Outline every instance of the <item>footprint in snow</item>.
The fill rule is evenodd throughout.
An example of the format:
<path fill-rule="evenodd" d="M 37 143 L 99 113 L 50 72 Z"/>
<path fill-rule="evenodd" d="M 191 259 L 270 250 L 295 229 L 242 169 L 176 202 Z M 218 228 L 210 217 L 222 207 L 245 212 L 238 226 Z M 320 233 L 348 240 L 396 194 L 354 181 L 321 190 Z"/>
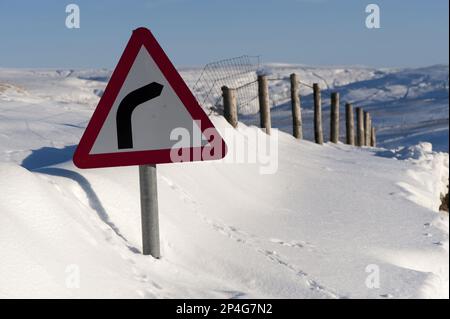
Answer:
<path fill-rule="evenodd" d="M 195 204 L 196 203 L 194 199 L 186 192 L 169 179 L 163 176 L 161 177 L 172 190 L 177 191 L 180 193 L 180 199 L 181 199 L 186 202 L 191 202 Z"/>
<path fill-rule="evenodd" d="M 304 246 L 305 245 L 299 242 L 294 241 L 286 242 L 282 240 L 276 238 L 272 238 L 271 240 L 270 238 L 270 242 L 281 245 L 281 246 L 294 247 L 299 248 L 303 248 Z"/>
<path fill-rule="evenodd" d="M 303 248 L 307 247 L 307 248 L 311 249 L 315 246 L 311 244 L 312 243 L 301 241 L 294 241 L 296 240 L 288 241 L 284 241 L 276 238 L 272 238 L 271 240 L 270 238 L 270 242 L 283 246 L 295 248 Z"/>
<path fill-rule="evenodd" d="M 134 267 L 133 266 L 132 270 L 134 274 L 134 279 L 143 283 L 147 283 L 151 285 L 154 288 L 160 290 L 162 290 L 162 287 L 155 282 L 149 279 L 151 278 L 148 275 L 141 272 L 136 268 Z M 150 290 L 148 287 L 147 290 Z"/>
<path fill-rule="evenodd" d="M 144 290 L 136 290 L 136 292 L 140 298 L 151 299 L 155 299 L 159 297 L 151 290 L 152 289 L 147 288 Z"/>
<path fill-rule="evenodd" d="M 332 298 L 339 299 L 344 299 L 347 297 L 343 296 L 339 296 L 336 294 L 328 290 L 323 286 L 314 280 L 307 280 L 306 282 L 310 289 L 313 290 L 318 291 L 327 295 Z"/>
<path fill-rule="evenodd" d="M 225 299 L 240 299 L 245 298 L 246 294 L 246 293 L 239 291 L 235 291 L 229 290 L 231 291 L 225 290 L 223 291 L 219 291 L 219 293 L 224 294 L 226 295 Z"/>

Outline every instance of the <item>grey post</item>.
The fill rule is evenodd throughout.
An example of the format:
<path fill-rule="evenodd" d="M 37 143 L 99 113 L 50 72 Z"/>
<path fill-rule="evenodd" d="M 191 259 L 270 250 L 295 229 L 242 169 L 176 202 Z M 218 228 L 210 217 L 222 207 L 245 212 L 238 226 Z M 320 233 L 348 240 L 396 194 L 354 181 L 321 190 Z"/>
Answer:
<path fill-rule="evenodd" d="M 222 88 L 222 92 L 224 107 L 224 116 L 225 118 L 229 123 L 231 125 L 235 128 L 238 124 L 237 104 L 236 95 L 236 90 L 234 89 L 228 88 L 227 86 L 223 86 Z"/>
<path fill-rule="evenodd" d="M 357 117 L 357 146 L 363 146 L 365 145 L 364 126 L 364 117 L 363 110 L 361 107 L 357 107 L 356 109 Z"/>
<path fill-rule="evenodd" d="M 371 145 L 372 147 L 376 147 L 376 131 L 374 126 L 372 126 L 371 135 Z"/>
<path fill-rule="evenodd" d="M 314 101 L 314 126 L 315 142 L 318 144 L 323 144 L 323 137 L 322 118 L 321 97 L 320 88 L 318 84 L 319 83 L 313 83 Z"/>
<path fill-rule="evenodd" d="M 364 130 L 365 134 L 364 139 L 365 142 L 364 143 L 365 146 L 370 146 L 370 142 L 371 136 L 370 138 L 371 132 L 371 124 L 370 113 L 368 112 L 364 112 Z"/>
<path fill-rule="evenodd" d="M 140 192 L 141 208 L 141 224 L 142 230 L 143 252 L 144 255 L 150 255 L 156 258 L 160 258 L 159 224 L 158 215 L 157 184 L 157 176 L 156 165 L 140 165 L 139 168 Z"/>
<path fill-rule="evenodd" d="M 297 74 L 293 73 L 290 75 L 291 89 L 291 104 L 292 108 L 293 126 L 293 136 L 298 139 L 303 139 L 302 127 L 301 106 L 300 102 L 299 89 L 299 83 Z"/>
<path fill-rule="evenodd" d="M 353 107 L 350 103 L 346 103 L 346 143 L 350 145 L 355 145 L 355 141 L 354 124 L 354 118 Z"/>
<path fill-rule="evenodd" d="M 263 75 L 258 75 L 258 93 L 259 97 L 260 115 L 260 122 L 261 128 L 266 132 L 269 136 L 271 131 L 271 126 L 270 107 L 269 102 L 268 83 L 267 76 Z"/>
<path fill-rule="evenodd" d="M 331 94 L 331 106 L 330 127 L 330 141 L 333 143 L 338 143 L 339 141 L 339 103 L 340 105 L 339 98 L 339 93 L 335 92 L 334 92 L 332 93 Z"/>

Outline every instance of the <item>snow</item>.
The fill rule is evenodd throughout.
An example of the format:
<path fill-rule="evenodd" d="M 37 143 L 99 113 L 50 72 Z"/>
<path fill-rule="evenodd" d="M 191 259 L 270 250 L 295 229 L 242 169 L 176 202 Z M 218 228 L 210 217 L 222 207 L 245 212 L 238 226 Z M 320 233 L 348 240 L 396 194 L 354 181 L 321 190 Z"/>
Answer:
<path fill-rule="evenodd" d="M 286 133 L 273 134 L 272 143 L 278 143 L 278 153 L 268 154 L 248 136 L 265 136 L 258 128 L 242 123 L 233 131 L 222 117 L 213 115 L 212 119 L 227 141 L 229 152 L 224 160 L 211 162 L 158 165 L 158 176 L 162 257 L 159 261 L 141 254 L 138 171 L 136 167 L 86 170 L 77 169 L 70 159 L 110 73 L 108 70 L 24 70 L 0 69 L 0 256 L 0 297 L 89 298 L 264 298 L 449 298 L 448 213 L 438 212 L 441 195 L 448 183 L 448 155 L 429 141 L 418 144 L 402 144 L 405 140 L 412 141 L 416 131 L 412 128 L 428 111 L 421 110 L 422 99 L 388 102 L 389 110 L 378 108 L 379 124 L 386 119 L 386 135 L 390 140 L 399 139 L 391 148 L 357 148 L 341 144 L 320 146 L 306 140 L 298 141 Z M 320 68 L 280 65 L 273 68 L 284 74 L 298 67 L 327 79 L 327 85 L 348 87 L 364 81 L 371 81 L 402 72 L 406 82 L 422 71 L 374 70 L 363 68 Z M 268 157 L 277 163 L 275 174 L 261 174 L 261 163 L 235 163 L 230 158 L 257 151 L 257 158 Z M 394 132 L 395 118 L 384 119 L 399 105 L 413 105 L 403 128 Z M 440 107 L 447 112 L 447 125 L 433 120 L 428 130 L 433 132 L 443 125 L 448 138 L 448 83 L 446 104 L 444 95 L 424 105 L 435 110 Z M 368 288 L 367 282 L 373 273 L 379 272 L 379 287 Z M 385 91 L 381 85 L 376 90 L 389 92 L 385 101 L 405 91 L 397 88 Z M 283 122 L 283 114 L 274 107 L 274 119 Z M 190 70 L 185 77 L 194 79 L 199 70 Z M 426 94 L 439 93 L 435 84 Z M 243 150 L 236 142 L 241 139 L 245 140 Z M 251 124 L 251 114 L 242 118 Z M 428 137 L 424 130 L 418 129 L 422 136 Z M 431 69 L 439 80 L 438 71 Z"/>
<path fill-rule="evenodd" d="M 360 106 L 371 113 L 374 124 L 377 130 L 377 140 L 380 147 L 391 148 L 414 145 L 423 142 L 431 142 L 435 150 L 448 152 L 448 136 L 449 119 L 448 115 L 449 77 L 448 65 L 437 65 L 423 68 L 411 69 L 375 69 L 360 67 L 332 67 L 282 66 L 276 65 L 271 67 L 269 78 L 278 78 L 278 81 L 270 81 L 269 89 L 271 98 L 272 110 L 272 125 L 288 133 L 292 131 L 289 74 L 294 72 L 298 74 L 301 81 L 308 84 L 318 82 L 322 90 L 323 118 L 324 123 L 329 123 L 330 111 L 330 96 L 332 91 L 340 92 L 341 107 L 342 113 L 346 102 L 352 103 L 355 107 Z M 303 113 L 303 124 L 305 128 L 305 138 L 313 141 L 313 104 L 312 89 L 302 84 L 300 90 Z M 258 125 L 259 121 L 257 104 L 252 112 L 241 113 L 241 120 L 247 124 Z M 324 125 L 325 136 L 329 136 L 328 125 Z M 344 126 L 344 116 L 341 116 L 341 125 Z"/>

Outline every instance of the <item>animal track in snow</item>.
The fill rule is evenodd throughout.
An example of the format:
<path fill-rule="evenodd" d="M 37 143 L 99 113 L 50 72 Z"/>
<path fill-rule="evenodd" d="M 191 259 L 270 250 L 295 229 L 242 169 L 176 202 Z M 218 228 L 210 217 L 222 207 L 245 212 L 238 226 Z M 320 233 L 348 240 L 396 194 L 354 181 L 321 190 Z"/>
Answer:
<path fill-rule="evenodd" d="M 181 198 L 189 201 L 194 207 L 195 213 L 207 224 L 219 233 L 237 242 L 238 243 L 246 245 L 264 256 L 271 261 L 295 273 L 300 279 L 305 280 L 305 284 L 309 289 L 318 291 L 330 298 L 345 298 L 336 294 L 318 283 L 314 280 L 308 278 L 308 274 L 294 265 L 290 263 L 288 259 L 274 251 L 263 248 L 261 244 L 268 241 L 277 244 L 297 248 L 302 248 L 306 247 L 311 248 L 315 246 L 307 242 L 295 241 L 286 242 L 278 239 L 263 240 L 254 235 L 250 234 L 235 227 L 207 217 L 200 212 L 198 208 L 199 204 L 187 193 L 166 177 L 161 177 L 171 189 L 180 193 L 181 193 Z"/>
<path fill-rule="evenodd" d="M 276 238 L 272 238 L 271 240 L 270 238 L 270 242 L 283 246 L 295 248 L 308 248 L 308 250 L 311 250 L 315 247 L 311 243 L 303 241 L 297 241 L 293 240 L 289 241 L 284 241 Z"/>

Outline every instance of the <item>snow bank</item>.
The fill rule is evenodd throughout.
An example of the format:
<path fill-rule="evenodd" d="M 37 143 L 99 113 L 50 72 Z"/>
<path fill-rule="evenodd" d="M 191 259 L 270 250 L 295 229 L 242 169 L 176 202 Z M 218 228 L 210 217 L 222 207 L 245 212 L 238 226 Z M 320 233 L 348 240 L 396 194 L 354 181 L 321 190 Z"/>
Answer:
<path fill-rule="evenodd" d="M 283 132 L 278 135 L 278 153 L 270 155 L 271 160 L 278 159 L 275 174 L 262 174 L 258 163 L 230 163 L 230 157 L 265 152 L 247 137 L 262 134 L 257 128 L 242 124 L 230 134 L 224 134 L 228 125 L 221 116 L 212 118 L 226 138 L 230 151 L 223 161 L 158 166 L 158 179 L 162 249 L 163 259 L 157 260 L 141 254 L 138 171 L 135 167 L 89 170 L 80 170 L 74 167 L 70 159 L 98 98 L 93 89 L 103 89 L 103 73 L 86 72 L 78 76 L 75 71 L 2 71 L 2 83 L 13 82 L 16 87 L 23 87 L 25 94 L 4 90 L 0 98 L 0 297 L 53 297 L 136 298 L 202 297 L 243 298 L 252 297 L 301 298 L 390 298 L 431 297 L 448 298 L 448 215 L 437 212 L 439 194 L 448 176 L 448 154 L 433 152 L 428 144 L 391 151 L 327 144 L 320 146 L 307 141 L 298 141 Z M 244 149 L 238 148 L 239 139 L 244 140 Z"/>
<path fill-rule="evenodd" d="M 433 152 L 431 143 L 424 142 L 417 145 L 405 147 L 401 147 L 393 150 L 386 150 L 378 151 L 377 155 L 410 162 L 414 167 L 406 172 L 414 181 L 413 185 L 399 182 L 399 185 L 403 185 L 405 189 L 410 193 L 409 198 L 416 203 L 432 210 L 437 211 L 441 203 L 441 195 L 448 191 L 449 175 L 449 157 L 448 153 L 437 152 Z"/>
<path fill-rule="evenodd" d="M 410 201 L 415 197 L 408 184 L 421 189 L 412 173 L 421 165 L 374 156 L 373 152 L 340 145 L 326 145 L 322 147 L 281 133 L 279 141 L 279 164 L 277 174 L 260 175 L 257 164 L 231 164 L 226 161 L 159 166 L 159 191 L 162 251 L 163 258 L 157 261 L 140 255 L 140 226 L 137 170 L 133 167 L 80 171 L 69 162 L 43 167 L 35 167 L 32 172 L 13 164 L 2 164 L 0 193 L 5 196 L 0 205 L 1 237 L 0 255 L 7 256 L 0 264 L 0 296 L 15 297 L 250 297 L 323 298 L 444 297 L 448 296 L 448 231 L 436 221 L 448 222 L 448 218 Z M 368 287 L 367 280 L 373 269 L 379 271 L 380 288 Z M 241 124 L 236 134 L 245 134 L 255 129 Z M 423 169 L 421 179 L 428 180 L 435 172 Z M 214 118 L 215 122 L 222 131 L 227 125 L 222 118 Z M 230 157 L 235 152 L 233 141 L 229 141 Z M 79 288 L 73 287 L 76 282 L 79 273 Z"/>

